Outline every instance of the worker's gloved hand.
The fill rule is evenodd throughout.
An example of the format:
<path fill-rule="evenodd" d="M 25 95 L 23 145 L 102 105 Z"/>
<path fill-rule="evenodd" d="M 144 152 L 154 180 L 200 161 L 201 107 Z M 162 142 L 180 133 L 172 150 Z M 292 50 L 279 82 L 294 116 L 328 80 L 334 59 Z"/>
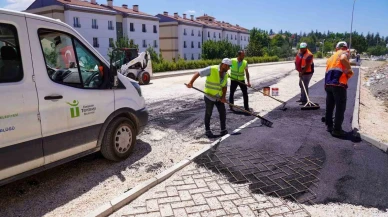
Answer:
<path fill-rule="evenodd" d="M 251 87 L 251 85 L 249 81 L 247 85 L 249 87 Z"/>
<path fill-rule="evenodd" d="M 189 82 L 186 86 L 189 88 L 192 88 L 193 85 L 190 83 Z"/>

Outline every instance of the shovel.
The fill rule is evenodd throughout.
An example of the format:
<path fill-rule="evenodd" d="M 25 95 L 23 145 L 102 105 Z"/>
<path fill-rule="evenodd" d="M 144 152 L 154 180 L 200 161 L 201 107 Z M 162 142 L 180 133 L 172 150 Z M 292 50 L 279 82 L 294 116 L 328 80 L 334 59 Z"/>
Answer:
<path fill-rule="evenodd" d="M 284 107 L 280 108 L 280 110 L 285 111 L 288 109 L 286 108 L 285 107 L 287 103 L 283 101 L 280 100 L 268 95 L 268 97 L 269 97 L 283 104 L 283 106 Z M 248 87 L 250 87 L 246 84 L 244 83 L 236 80 L 232 80 L 235 81 Z M 260 92 L 260 93 L 264 94 L 263 92 L 255 88 L 251 87 L 249 88 L 251 88 L 256 91 Z"/>
<path fill-rule="evenodd" d="M 231 106 L 238 109 L 239 110 L 249 114 L 258 118 L 261 119 L 261 123 L 266 126 L 268 127 L 272 127 L 273 124 L 274 123 L 258 115 L 246 110 L 239 107 L 233 104 L 226 102 L 224 103 L 229 104 L 227 105 Z M 213 96 L 211 96 L 207 94 L 201 90 L 198 89 L 194 87 L 191 87 L 194 89 L 205 94 L 210 97 L 219 101 L 221 101 L 220 99 Z M 186 82 L 185 85 L 187 86 Z"/>

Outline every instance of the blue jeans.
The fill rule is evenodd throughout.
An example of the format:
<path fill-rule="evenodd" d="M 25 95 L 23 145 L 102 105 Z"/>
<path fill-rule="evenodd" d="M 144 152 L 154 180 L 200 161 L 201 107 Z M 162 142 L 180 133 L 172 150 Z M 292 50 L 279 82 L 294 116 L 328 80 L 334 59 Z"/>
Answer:
<path fill-rule="evenodd" d="M 301 82 L 303 82 L 305 86 L 307 94 L 308 94 L 308 89 L 309 83 L 313 75 L 313 73 L 308 73 L 310 74 L 305 74 L 300 78 L 299 85 L 301 89 L 301 95 L 300 100 L 303 102 L 307 102 L 307 99 L 306 94 L 304 90 Z"/>

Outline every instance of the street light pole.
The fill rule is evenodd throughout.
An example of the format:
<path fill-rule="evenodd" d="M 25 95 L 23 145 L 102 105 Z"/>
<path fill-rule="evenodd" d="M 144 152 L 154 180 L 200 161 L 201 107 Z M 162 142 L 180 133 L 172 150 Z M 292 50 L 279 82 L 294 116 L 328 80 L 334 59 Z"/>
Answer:
<path fill-rule="evenodd" d="M 324 45 L 325 39 L 323 39 L 322 53 L 323 59 L 324 57 Z"/>
<path fill-rule="evenodd" d="M 351 48 L 352 36 L 352 30 L 353 20 L 354 8 L 356 0 L 354 0 L 352 13 L 351 26 L 350 37 L 349 50 L 349 52 Z"/>

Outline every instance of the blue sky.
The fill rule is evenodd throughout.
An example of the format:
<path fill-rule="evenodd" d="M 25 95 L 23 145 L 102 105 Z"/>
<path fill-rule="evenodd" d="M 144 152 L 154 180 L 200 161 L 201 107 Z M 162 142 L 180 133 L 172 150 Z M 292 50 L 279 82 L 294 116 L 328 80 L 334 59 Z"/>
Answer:
<path fill-rule="evenodd" d="M 276 32 L 281 29 L 299 33 L 301 31 L 309 32 L 313 30 L 325 31 L 330 30 L 336 32 L 350 32 L 351 16 L 353 0 L 298 0 L 294 1 L 278 0 L 247 0 L 241 1 L 219 0 L 197 0 L 193 1 L 183 0 L 113 0 L 115 5 L 119 5 L 126 4 L 130 6 L 134 4 L 138 4 L 141 11 L 154 15 L 167 11 L 171 14 L 177 11 L 180 15 L 184 13 L 200 16 L 206 13 L 213 16 L 217 19 L 248 28 L 256 27 L 267 30 L 272 29 Z M 383 36 L 388 36 L 388 0 L 356 0 L 354 16 L 353 29 L 365 34 L 369 31 L 374 33 L 378 32 Z M 23 10 L 34 0 L 0 0 L 0 7 L 4 7 L 17 10 Z M 106 4 L 106 0 L 96 0 L 100 4 Z"/>

